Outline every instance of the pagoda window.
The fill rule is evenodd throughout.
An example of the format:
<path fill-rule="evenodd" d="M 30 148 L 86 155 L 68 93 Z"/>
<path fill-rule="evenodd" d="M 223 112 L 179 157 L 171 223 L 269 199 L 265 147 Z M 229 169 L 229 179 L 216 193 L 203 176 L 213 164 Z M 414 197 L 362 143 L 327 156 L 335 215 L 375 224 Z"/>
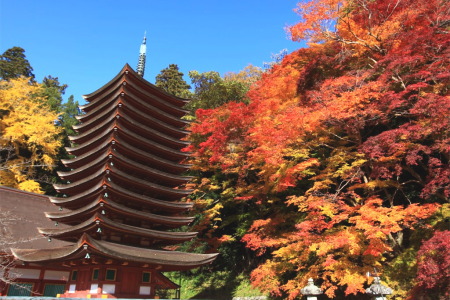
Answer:
<path fill-rule="evenodd" d="M 17 277 L 29 279 L 39 279 L 41 272 L 39 269 L 21 269 L 19 274 L 19 272 L 9 272 L 15 277 Z"/>
<path fill-rule="evenodd" d="M 59 294 L 63 294 L 65 291 L 65 284 L 46 284 L 45 283 L 43 296 L 46 297 L 55 297 Z"/>
<path fill-rule="evenodd" d="M 93 269 L 92 276 L 92 280 L 98 280 L 99 278 L 99 269 Z"/>
<path fill-rule="evenodd" d="M 116 269 L 107 269 L 105 275 L 105 280 L 111 281 L 115 281 L 116 279 Z"/>
<path fill-rule="evenodd" d="M 10 285 L 8 289 L 7 296 L 31 296 L 34 284 L 32 283 L 16 283 L 11 285 Z"/>
<path fill-rule="evenodd" d="M 71 276 L 70 279 L 72 281 L 76 281 L 77 279 L 78 271 L 76 270 L 72 270 Z"/>
<path fill-rule="evenodd" d="M 142 275 L 142 282 L 145 283 L 150 283 L 151 277 L 151 272 L 143 272 Z"/>
<path fill-rule="evenodd" d="M 66 281 L 69 276 L 69 272 L 65 271 L 50 270 L 46 270 L 44 274 L 44 279 L 49 280 L 62 280 Z"/>

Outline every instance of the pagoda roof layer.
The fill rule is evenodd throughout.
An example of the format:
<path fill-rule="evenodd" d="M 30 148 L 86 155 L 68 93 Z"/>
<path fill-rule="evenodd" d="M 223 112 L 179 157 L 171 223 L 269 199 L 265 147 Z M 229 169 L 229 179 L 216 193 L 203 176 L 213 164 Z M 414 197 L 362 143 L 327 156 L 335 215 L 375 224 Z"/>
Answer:
<path fill-rule="evenodd" d="M 176 251 L 154 250 L 118 244 L 95 239 L 84 233 L 77 243 L 67 246 L 50 249 L 41 250 L 31 249 L 12 249 L 13 254 L 19 259 L 24 262 L 43 263 L 48 263 L 66 261 L 77 259 L 84 259 L 88 253 L 92 256 L 95 255 L 108 258 L 116 259 L 120 261 L 134 262 L 139 263 L 148 264 L 161 271 L 187 270 L 211 263 L 215 259 L 218 254 L 207 254 L 187 253 Z"/>
<path fill-rule="evenodd" d="M 177 126 L 167 123 L 160 119 L 147 112 L 142 110 L 142 104 L 137 106 L 133 101 L 129 101 L 126 105 L 122 105 L 120 111 L 124 112 L 129 115 L 134 119 L 138 119 L 142 120 L 156 130 L 163 132 L 167 132 L 167 134 L 174 137 L 181 138 L 190 132 L 186 131 L 188 130 L 180 129 L 185 127 L 189 122 L 184 120 L 178 121 L 182 123 Z M 86 126 L 87 128 L 94 126 L 102 121 L 107 116 L 114 113 L 119 110 L 119 106 L 123 101 L 123 99 L 117 99 L 111 102 L 108 106 L 105 102 L 105 104 L 95 117 L 88 120 L 82 123 L 72 126 L 76 131 L 83 130 Z M 87 116 L 85 114 L 80 116 L 76 116 L 76 118 L 81 120 Z"/>
<path fill-rule="evenodd" d="M 82 123 L 76 126 L 78 130 L 96 123 L 98 118 L 102 116 L 105 111 L 109 111 L 111 107 L 124 108 L 139 110 L 141 114 L 147 117 L 154 123 L 161 123 L 161 126 L 166 126 L 175 128 L 178 130 L 184 130 L 183 128 L 187 126 L 190 122 L 180 118 L 160 109 L 141 99 L 130 90 L 123 87 L 118 87 L 116 91 L 110 95 L 110 98 L 106 98 L 93 109 L 81 115 L 77 115 L 76 119 Z"/>
<path fill-rule="evenodd" d="M 168 216 L 151 213 L 129 208 L 123 205 L 114 202 L 110 200 L 106 201 L 102 197 L 98 197 L 96 200 L 81 208 L 76 210 L 48 212 L 45 213 L 49 219 L 63 223 L 84 221 L 88 219 L 97 212 L 106 211 L 107 215 L 114 214 L 124 217 L 132 217 L 133 219 L 146 221 L 171 227 L 176 227 L 189 224 L 195 219 L 195 217 L 177 216 Z"/>
<path fill-rule="evenodd" d="M 136 72 L 133 69 L 130 65 L 126 63 L 119 73 L 112 79 L 107 83 L 100 88 L 93 92 L 89 94 L 84 95 L 83 97 L 90 102 L 89 99 L 96 97 L 108 89 L 108 87 L 119 79 L 124 75 L 130 75 L 130 78 L 136 80 L 134 81 L 140 82 L 142 86 L 146 86 L 151 87 L 153 92 L 158 95 L 163 97 L 165 101 L 167 101 L 173 105 L 180 107 L 182 107 L 188 103 L 189 99 L 180 98 L 170 94 L 159 88 L 146 80 Z"/>
<path fill-rule="evenodd" d="M 154 129 L 146 125 L 133 116 L 129 115 L 125 112 L 121 112 L 120 116 L 122 117 L 119 120 L 122 125 L 129 129 L 139 133 L 141 135 L 146 136 L 150 136 L 156 141 L 161 144 L 174 148 L 179 149 L 186 147 L 190 143 L 188 142 L 171 136 Z"/>
<path fill-rule="evenodd" d="M 148 151 L 152 151 L 158 156 L 164 157 L 172 161 L 180 161 L 187 158 L 190 154 L 186 152 L 183 152 L 161 144 L 140 135 L 125 127 L 115 117 L 111 120 L 107 120 L 106 126 L 99 127 L 78 136 L 69 136 L 70 140 L 81 145 L 85 143 L 89 144 L 94 143 L 99 139 L 111 139 L 112 136 L 119 136 L 138 146 L 138 148 L 148 149 Z"/>
<path fill-rule="evenodd" d="M 108 150 L 106 154 L 100 156 L 91 162 L 79 168 L 65 172 L 57 172 L 60 178 L 73 182 L 84 178 L 95 172 L 98 168 L 106 169 L 108 163 L 111 164 L 111 162 L 120 169 L 125 168 L 146 177 L 154 178 L 156 183 L 159 181 L 165 182 L 165 185 L 178 186 L 187 182 L 193 178 L 190 176 L 184 176 L 176 175 L 153 168 L 147 166 L 128 158 L 117 151 L 114 151 L 112 157 L 109 157 Z"/>
<path fill-rule="evenodd" d="M 45 236 L 67 241 L 74 241 L 74 237 L 76 239 L 84 233 L 90 232 L 95 233 L 100 227 L 102 231 L 102 235 L 106 230 L 112 230 L 113 232 L 126 234 L 129 236 L 133 236 L 141 238 L 148 238 L 153 240 L 162 241 L 166 243 L 178 243 L 190 240 L 196 236 L 198 232 L 180 232 L 162 231 L 138 227 L 116 222 L 100 214 L 97 213 L 89 219 L 76 225 L 64 228 L 38 228 L 38 231 Z"/>
<path fill-rule="evenodd" d="M 91 202 L 98 196 L 105 193 L 113 195 L 116 194 L 121 198 L 128 202 L 139 203 L 143 206 L 155 208 L 159 210 L 173 212 L 183 212 L 192 208 L 193 203 L 183 202 L 175 202 L 158 199 L 145 195 L 139 194 L 118 185 L 113 182 L 109 182 L 106 184 L 100 182 L 93 187 L 80 193 L 70 197 L 49 197 L 50 201 L 55 204 L 70 209 L 76 208 Z"/>
<path fill-rule="evenodd" d="M 65 148 L 69 153 L 80 156 L 70 159 L 62 159 L 61 162 L 66 166 L 72 168 L 80 168 L 96 159 L 98 156 L 108 155 L 108 151 L 111 155 L 114 149 L 126 156 L 131 157 L 135 160 L 145 165 L 150 166 L 159 170 L 164 170 L 173 173 L 182 173 L 192 166 L 188 164 L 181 164 L 155 155 L 146 151 L 140 149 L 129 143 L 113 132 L 112 134 L 95 141 L 91 144 L 86 144 L 79 146 L 76 148 Z M 86 148 L 80 153 L 77 152 L 81 147 Z"/>
<path fill-rule="evenodd" d="M 113 166 L 108 165 L 107 168 L 98 170 L 93 174 L 73 183 L 65 184 L 54 184 L 54 187 L 57 192 L 71 194 L 71 195 L 90 188 L 94 186 L 99 182 L 103 182 L 107 184 L 112 181 L 116 182 L 129 183 L 146 191 L 150 191 L 155 195 L 159 195 L 165 199 L 170 200 L 175 200 L 190 194 L 193 190 L 171 188 L 136 177 L 126 173 Z"/>
<path fill-rule="evenodd" d="M 163 110 L 172 111 L 180 117 L 187 113 L 188 111 L 180 108 L 189 103 L 189 100 L 176 97 L 171 95 L 147 81 L 137 74 L 127 63 L 118 74 L 111 80 L 96 91 L 90 94 L 83 96 L 89 103 L 81 107 L 86 112 L 93 108 L 106 97 L 108 97 L 112 90 L 116 89 L 118 85 L 131 86 L 138 91 L 156 106 Z"/>
<path fill-rule="evenodd" d="M 77 136 L 69 136 L 70 140 L 79 144 L 85 143 L 96 137 L 99 138 L 99 134 L 103 133 L 107 130 L 114 130 L 114 128 L 126 128 L 148 139 L 151 137 L 151 139 L 160 144 L 175 149 L 180 149 L 187 146 L 189 142 L 178 139 L 180 138 L 173 137 L 158 130 L 151 128 L 143 123 L 145 120 L 140 121 L 132 116 L 127 115 L 127 113 L 117 110 L 109 115 L 108 117 L 102 118 L 102 122 L 91 126 L 82 131 Z"/>

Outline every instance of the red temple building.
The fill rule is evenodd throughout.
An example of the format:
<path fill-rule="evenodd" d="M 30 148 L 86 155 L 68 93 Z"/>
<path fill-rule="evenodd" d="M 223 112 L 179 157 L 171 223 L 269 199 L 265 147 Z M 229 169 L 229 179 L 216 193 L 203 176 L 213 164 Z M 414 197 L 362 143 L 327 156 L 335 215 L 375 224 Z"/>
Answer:
<path fill-rule="evenodd" d="M 190 166 L 182 163 L 190 154 L 180 151 L 188 144 L 182 139 L 188 134 L 184 129 L 188 122 L 181 118 L 188 112 L 182 108 L 188 101 L 168 94 L 147 81 L 126 64 L 116 77 L 95 92 L 84 97 L 88 103 L 81 107 L 83 114 L 77 117 L 80 123 L 73 127 L 79 135 L 69 137 L 74 146 L 66 149 L 74 157 L 61 162 L 71 170 L 58 175 L 67 183 L 53 186 L 62 197 L 47 197 L 56 209 L 49 210 L 45 213 L 47 225 L 37 229 L 47 242 L 45 247 L 28 242 L 31 247 L 12 247 L 11 251 L 14 256 L 18 270 L 34 270 L 34 279 L 19 277 L 18 282 L 31 283 L 32 295 L 45 295 L 46 287 L 59 285 L 59 297 L 100 298 L 154 298 L 156 289 L 176 289 L 177 285 L 164 276 L 162 272 L 188 270 L 211 263 L 218 254 L 199 254 L 165 250 L 169 246 L 176 245 L 194 238 L 197 233 L 180 231 L 180 227 L 187 225 L 193 221 L 193 217 L 185 216 L 192 204 L 180 200 L 192 191 L 182 188 L 191 178 L 182 175 Z M 8 190 L 10 197 L 22 198 L 45 197 Z M 3 290 L 0 284 L 0 295 L 12 295 L 4 283 Z M 55 274 L 48 277 L 46 282 L 46 274 Z M 49 207 L 41 202 L 41 206 Z"/>

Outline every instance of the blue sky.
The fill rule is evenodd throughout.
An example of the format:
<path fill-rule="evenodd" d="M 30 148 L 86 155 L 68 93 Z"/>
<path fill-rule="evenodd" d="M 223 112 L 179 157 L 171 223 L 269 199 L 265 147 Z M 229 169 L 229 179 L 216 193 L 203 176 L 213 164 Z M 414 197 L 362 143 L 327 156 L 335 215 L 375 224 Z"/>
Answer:
<path fill-rule="evenodd" d="M 271 55 L 285 48 L 291 52 L 305 45 L 289 40 L 284 28 L 297 22 L 299 18 L 293 11 L 298 0 L 230 0 L 226 1 L 204 0 L 121 0 L 80 0 L 76 1 L 68 0 L 51 1 L 47 0 L 0 0 L 0 53 L 14 46 L 22 47 L 34 70 L 35 78 L 40 82 L 46 74 L 58 77 L 61 82 L 69 85 L 64 99 L 73 94 L 78 102 L 83 102 L 81 95 L 93 92 L 114 77 L 127 62 L 135 69 L 138 59 L 139 49 L 145 30 L 147 34 L 147 60 L 144 78 L 152 83 L 160 71 L 172 63 L 177 64 L 185 76 L 192 69 L 200 72 L 217 71 L 223 74 L 229 71 L 237 72 L 249 64 L 260 66 L 271 60 Z"/>

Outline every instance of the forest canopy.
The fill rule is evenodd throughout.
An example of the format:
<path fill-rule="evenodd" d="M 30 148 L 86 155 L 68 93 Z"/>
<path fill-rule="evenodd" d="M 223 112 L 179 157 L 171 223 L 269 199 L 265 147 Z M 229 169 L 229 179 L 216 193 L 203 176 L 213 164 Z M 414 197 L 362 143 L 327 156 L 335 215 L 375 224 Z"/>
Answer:
<path fill-rule="evenodd" d="M 309 278 L 315 278 L 328 297 L 340 299 L 350 295 L 361 295 L 372 280 L 365 275 L 377 271 L 385 282 L 395 290 L 397 299 L 427 294 L 432 300 L 449 295 L 448 281 L 437 275 L 444 271 L 437 262 L 449 251 L 448 232 L 450 185 L 449 152 L 450 148 L 449 49 L 449 7 L 446 1 L 385 0 L 367 1 L 314 0 L 299 3 L 296 10 L 301 20 L 287 29 L 293 40 L 308 40 L 309 46 L 286 55 L 281 63 L 275 65 L 247 92 L 248 102 L 229 102 L 214 109 L 197 109 L 195 121 L 190 128 L 192 145 L 186 150 L 193 152 L 192 161 L 198 178 L 194 185 L 197 190 L 191 198 L 206 215 L 196 226 L 206 234 L 209 244 L 225 254 L 237 248 L 248 263 L 242 262 L 242 269 L 250 272 L 253 285 L 277 298 L 296 299 Z M 437 255 L 432 260 L 421 259 L 431 254 Z M 424 276 L 416 269 L 428 271 L 429 276 Z"/>

